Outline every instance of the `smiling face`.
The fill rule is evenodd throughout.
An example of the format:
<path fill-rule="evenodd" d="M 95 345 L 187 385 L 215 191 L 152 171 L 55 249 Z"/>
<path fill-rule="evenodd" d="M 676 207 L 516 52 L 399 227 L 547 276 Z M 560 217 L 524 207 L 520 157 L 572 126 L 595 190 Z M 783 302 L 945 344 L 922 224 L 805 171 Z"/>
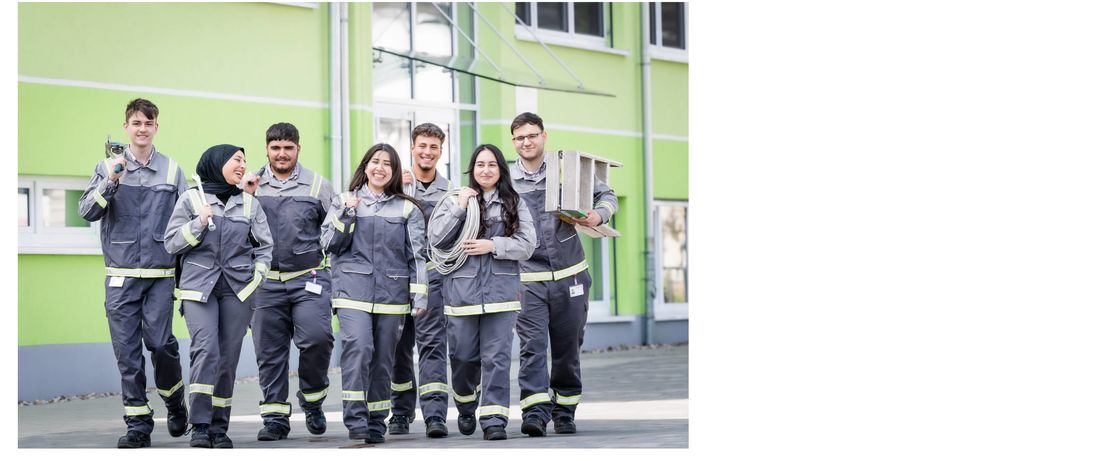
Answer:
<path fill-rule="evenodd" d="M 368 185 L 371 191 L 377 194 L 381 194 L 393 176 L 392 170 L 393 166 L 391 163 L 389 153 L 384 150 L 379 150 L 373 154 L 366 166 L 364 171 L 368 179 Z"/>
<path fill-rule="evenodd" d="M 296 143 L 288 140 L 274 140 L 267 143 L 267 155 L 271 169 L 278 174 L 291 174 L 298 160 L 300 146 Z"/>
<path fill-rule="evenodd" d="M 147 118 L 147 116 L 140 111 L 135 111 L 128 119 L 124 126 L 124 128 L 129 137 L 130 143 L 134 148 L 145 149 L 152 145 L 153 138 L 157 131 L 158 127 L 156 120 Z"/>
<path fill-rule="evenodd" d="M 223 165 L 222 172 L 225 181 L 229 184 L 235 185 L 240 183 L 246 170 L 245 156 L 241 150 L 239 150 Z"/>
<path fill-rule="evenodd" d="M 547 136 L 546 132 L 536 125 L 532 124 L 524 124 L 512 131 L 514 147 L 516 151 L 522 159 L 530 161 L 537 159 L 543 156 Z"/>
<path fill-rule="evenodd" d="M 413 143 L 411 150 L 412 155 L 418 168 L 426 172 L 432 171 L 435 167 L 442 153 L 441 139 L 432 136 L 418 135 Z"/>
<path fill-rule="evenodd" d="M 500 177 L 500 172 L 496 158 L 494 154 L 487 149 L 482 151 L 477 155 L 472 173 L 476 182 L 479 184 L 485 193 L 494 189 Z"/>

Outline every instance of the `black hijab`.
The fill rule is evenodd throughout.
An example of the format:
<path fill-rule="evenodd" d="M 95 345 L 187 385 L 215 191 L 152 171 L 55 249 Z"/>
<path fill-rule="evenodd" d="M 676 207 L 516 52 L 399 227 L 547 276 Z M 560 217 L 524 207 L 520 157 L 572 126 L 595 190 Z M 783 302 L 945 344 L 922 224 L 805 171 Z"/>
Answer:
<path fill-rule="evenodd" d="M 228 184 L 222 173 L 223 167 L 236 152 L 242 150 L 245 157 L 245 149 L 228 144 L 221 144 L 213 146 L 205 151 L 200 158 L 196 167 L 196 172 L 199 176 L 205 193 L 215 194 L 224 204 L 230 196 L 241 194 L 242 190 L 236 185 Z"/>

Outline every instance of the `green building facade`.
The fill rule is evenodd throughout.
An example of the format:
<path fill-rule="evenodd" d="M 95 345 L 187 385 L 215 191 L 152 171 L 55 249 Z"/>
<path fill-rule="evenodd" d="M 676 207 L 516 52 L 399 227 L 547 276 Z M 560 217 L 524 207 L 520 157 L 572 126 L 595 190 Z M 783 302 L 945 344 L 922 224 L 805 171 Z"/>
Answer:
<path fill-rule="evenodd" d="M 301 162 L 342 188 L 367 148 L 377 142 L 390 142 L 408 162 L 409 131 L 416 124 L 433 121 L 449 132 L 440 169 L 457 186 L 474 147 L 485 142 L 499 146 L 511 162 L 516 158 L 508 124 L 520 111 L 534 111 L 543 118 L 549 135 L 547 150 L 581 150 L 623 164 L 609 175 L 621 207 L 612 224 L 622 237 L 596 240 L 582 235 L 594 280 L 585 348 L 687 341 L 688 72 L 686 3 L 229 3 L 203 4 L 21 3 L 18 8 L 18 172 L 19 178 L 18 303 L 19 400 L 120 390 L 103 304 L 105 280 L 97 224 L 83 221 L 77 213 L 77 200 L 102 156 L 105 137 L 125 143 L 124 106 L 136 96 L 152 100 L 160 108 L 155 148 L 177 160 L 189 177 L 203 149 L 220 142 L 244 146 L 252 170 L 265 165 L 265 129 L 278 121 L 294 123 L 301 132 Z M 246 339 L 239 374 L 256 374 L 250 338 Z M 187 367 L 188 332 L 180 315 L 173 326 Z"/>

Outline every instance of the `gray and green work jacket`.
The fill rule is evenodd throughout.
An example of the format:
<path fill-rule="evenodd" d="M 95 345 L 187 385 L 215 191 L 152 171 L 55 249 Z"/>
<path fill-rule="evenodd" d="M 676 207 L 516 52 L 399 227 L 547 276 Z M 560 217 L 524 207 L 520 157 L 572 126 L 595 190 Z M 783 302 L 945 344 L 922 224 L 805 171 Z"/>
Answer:
<path fill-rule="evenodd" d="M 107 276 L 157 278 L 174 276 L 175 259 L 163 246 L 165 227 L 176 201 L 186 188 L 185 177 L 175 161 L 154 150 L 147 165 L 140 165 L 128 148 L 123 154 L 128 160 L 124 173 L 116 182 L 108 181 L 110 158 L 97 164 L 90 183 L 79 200 L 79 213 L 87 221 L 101 221 L 100 235 Z"/>
<path fill-rule="evenodd" d="M 267 277 L 274 280 L 286 281 L 323 267 L 323 253 L 321 245 L 321 226 L 325 219 L 328 206 L 335 194 L 329 181 L 298 163 L 294 173 L 296 177 L 283 182 L 272 176 L 268 168 L 261 169 L 259 187 L 254 195 L 265 211 L 274 242 L 273 259 Z"/>
<path fill-rule="evenodd" d="M 486 199 L 485 234 L 479 238 L 492 240 L 495 248 L 491 253 L 475 256 L 468 256 L 460 267 L 446 276 L 443 285 L 444 313 L 450 316 L 461 316 L 521 310 L 520 295 L 521 284 L 520 271 L 521 262 L 532 256 L 537 246 L 537 237 L 531 214 L 523 199 L 517 203 L 518 229 L 510 236 L 504 236 L 505 224 L 502 217 L 503 202 L 496 190 L 484 194 Z M 457 200 L 451 200 L 431 218 L 429 225 L 429 242 L 437 248 L 449 250 L 458 239 L 464 225 L 467 211 L 458 206 Z"/>
<path fill-rule="evenodd" d="M 239 300 L 245 302 L 263 280 L 271 264 L 273 243 L 265 212 L 252 195 L 244 192 L 229 197 L 225 206 L 214 194 L 206 194 L 203 199 L 197 189 L 191 187 L 177 202 L 166 228 L 165 249 L 171 253 L 183 255 L 179 285 L 179 299 L 206 303 L 220 275 L 224 276 L 228 284 L 236 293 Z M 201 224 L 198 216 L 205 201 L 213 208 L 210 223 L 215 223 L 214 231 Z"/>
<path fill-rule="evenodd" d="M 537 249 L 528 260 L 521 262 L 521 281 L 526 282 L 555 281 L 572 276 L 588 268 L 583 248 L 574 225 L 561 220 L 558 213 L 545 213 L 546 175 L 546 163 L 534 174 L 527 174 L 521 166 L 521 161 L 516 161 L 509 168 L 514 188 L 527 204 L 535 220 L 538 243 Z M 618 209 L 617 196 L 610 187 L 594 177 L 593 209 L 601 216 L 601 224 L 607 224 Z"/>
<path fill-rule="evenodd" d="M 412 308 L 425 309 L 427 305 L 427 276 L 425 252 L 425 224 L 421 211 L 410 201 L 397 196 L 374 197 L 365 185 L 356 192 L 359 202 L 354 208 L 346 208 L 346 202 L 353 192 L 343 192 L 332 199 L 322 230 L 322 243 L 330 258 L 332 277 L 332 307 L 361 310 L 373 314 L 409 314 Z"/>
<path fill-rule="evenodd" d="M 451 190 L 452 186 L 449 180 L 445 178 L 441 175 L 437 174 L 434 180 L 426 187 L 418 180 L 414 180 L 414 184 L 406 187 L 411 187 L 413 192 L 411 195 L 419 201 L 421 210 L 424 216 L 426 228 L 434 208 L 440 199 Z M 429 271 L 429 282 L 430 288 L 437 288 L 442 281 L 441 275 L 433 269 L 428 253 L 430 246 L 425 245 L 425 258 L 428 260 L 427 267 Z"/>

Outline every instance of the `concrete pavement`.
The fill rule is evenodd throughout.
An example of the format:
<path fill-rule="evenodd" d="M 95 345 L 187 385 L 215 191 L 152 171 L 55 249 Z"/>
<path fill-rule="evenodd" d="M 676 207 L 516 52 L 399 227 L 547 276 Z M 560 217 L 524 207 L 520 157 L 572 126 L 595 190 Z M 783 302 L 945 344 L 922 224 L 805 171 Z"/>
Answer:
<path fill-rule="evenodd" d="M 471 437 L 458 433 L 455 419 L 457 415 L 452 403 L 448 416 L 449 437 L 442 439 L 429 439 L 424 436 L 424 426 L 419 414 L 408 435 L 386 436 L 386 443 L 375 446 L 348 439 L 341 415 L 341 385 L 337 369 L 330 374 L 331 386 L 324 407 L 328 421 L 328 431 L 319 437 L 307 433 L 294 395 L 290 397 L 294 407 L 290 439 L 273 442 L 258 442 L 255 437 L 262 424 L 257 403 L 262 395 L 255 379 L 244 379 L 237 382 L 234 390 L 231 425 L 228 433 L 237 448 L 613 448 L 685 448 L 689 445 L 688 402 L 688 348 L 684 346 L 661 346 L 608 351 L 584 352 L 582 356 L 584 394 L 576 418 L 578 433 L 574 435 L 557 435 L 549 423 L 547 438 L 532 438 L 520 433 L 520 407 L 512 405 L 508 427 L 509 441 L 484 441 L 479 428 Z M 18 407 L 18 447 L 114 448 L 116 441 L 125 431 L 120 400 L 118 396 Z M 188 437 L 170 438 L 165 428 L 165 407 L 154 392 L 149 394 L 156 419 L 152 448 L 188 448 Z M 519 393 L 515 380 L 518 361 L 514 356 L 512 391 L 515 400 Z M 294 377 L 290 384 L 291 395 L 298 388 Z"/>

